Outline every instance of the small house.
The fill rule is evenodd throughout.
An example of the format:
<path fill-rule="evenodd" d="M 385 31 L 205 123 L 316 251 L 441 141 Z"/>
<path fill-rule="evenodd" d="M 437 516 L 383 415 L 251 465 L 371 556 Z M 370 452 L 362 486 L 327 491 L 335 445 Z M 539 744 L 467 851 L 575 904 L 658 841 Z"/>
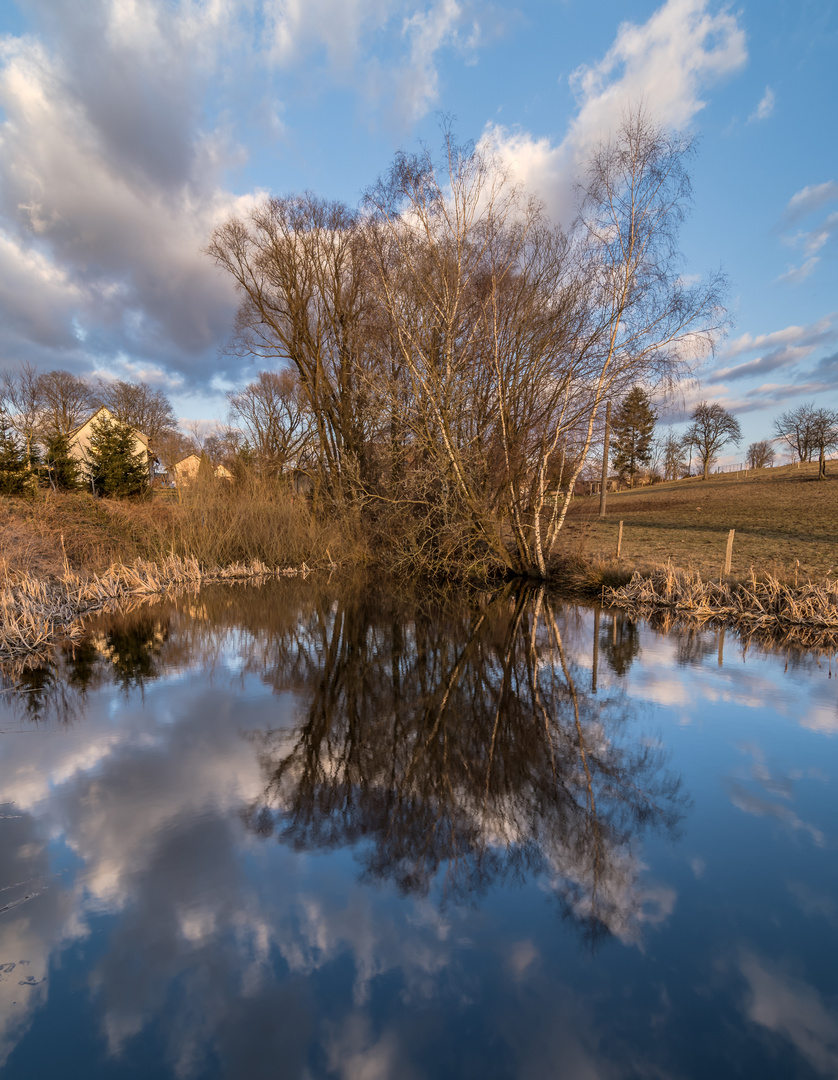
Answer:
<path fill-rule="evenodd" d="M 170 476 L 176 486 L 182 486 L 195 480 L 203 468 L 216 478 L 228 480 L 232 478 L 231 472 L 222 464 L 213 467 L 207 456 L 192 452 L 174 464 L 169 471 Z"/>

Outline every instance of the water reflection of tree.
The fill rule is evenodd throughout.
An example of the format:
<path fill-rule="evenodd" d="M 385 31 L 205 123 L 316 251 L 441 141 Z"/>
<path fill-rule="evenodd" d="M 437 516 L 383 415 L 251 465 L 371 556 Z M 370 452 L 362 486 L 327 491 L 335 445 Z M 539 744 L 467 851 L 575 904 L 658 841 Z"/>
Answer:
<path fill-rule="evenodd" d="M 164 604 L 100 616 L 89 623 L 83 637 L 54 651 L 51 658 L 35 664 L 9 664 L 0 669 L 0 686 L 6 692 L 5 703 L 24 721 L 72 724 L 83 716 L 88 693 L 114 681 L 126 692 L 136 688 L 142 689 L 148 680 L 156 678 L 160 669 L 163 651 L 169 639 L 172 613 L 168 605 Z"/>
<path fill-rule="evenodd" d="M 620 612 L 612 611 L 607 625 L 601 628 L 599 642 L 601 650 L 613 672 L 621 677 L 627 674 L 633 662 L 639 654 L 641 649 L 639 631 L 636 622 Z"/>
<path fill-rule="evenodd" d="M 567 658 L 553 603 L 541 588 L 511 588 L 482 604 L 422 613 L 409 620 L 362 598 L 315 611 L 290 636 L 259 657 L 275 684 L 306 689 L 307 705 L 296 727 L 253 734 L 267 778 L 264 794 L 246 813 L 252 829 L 305 850 L 356 844 L 366 877 L 393 880 L 403 892 L 426 893 L 437 883 L 445 896 L 464 900 L 494 883 L 538 871 L 552 878 L 565 908 L 592 928 L 623 933 L 639 910 L 637 843 L 644 828 L 674 829 L 684 809 L 679 780 L 666 772 L 659 748 L 626 737 L 627 701 L 618 691 L 598 698 L 582 691 Z"/>

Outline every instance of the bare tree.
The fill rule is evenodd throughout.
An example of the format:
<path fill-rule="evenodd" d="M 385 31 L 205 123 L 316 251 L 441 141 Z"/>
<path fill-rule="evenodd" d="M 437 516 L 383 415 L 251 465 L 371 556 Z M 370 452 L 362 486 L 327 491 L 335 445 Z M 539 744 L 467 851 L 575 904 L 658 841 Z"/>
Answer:
<path fill-rule="evenodd" d="M 39 380 L 42 403 L 41 430 L 47 436 L 67 436 L 76 427 L 87 419 L 96 407 L 96 397 L 90 385 L 84 378 L 63 370 L 56 370 L 43 374 Z"/>
<path fill-rule="evenodd" d="M 770 440 L 763 440 L 749 444 L 746 459 L 747 467 L 756 469 L 768 467 L 772 465 L 776 456 L 775 451 Z"/>
<path fill-rule="evenodd" d="M 511 187 L 497 163 L 483 150 L 456 147 L 448 134 L 440 165 L 428 154 L 398 157 L 390 175 L 367 196 L 375 221 L 376 278 L 402 368 L 409 378 L 416 439 L 429 449 L 463 509 L 463 521 L 514 570 L 543 577 L 606 400 L 624 393 L 636 380 L 651 385 L 673 381 L 685 367 L 685 356 L 710 347 L 721 323 L 719 278 L 687 290 L 677 269 L 676 235 L 689 194 L 689 143 L 658 128 L 639 109 L 626 118 L 616 138 L 594 153 L 581 186 L 580 220 L 569 236 L 547 225 L 540 206 Z M 514 548 L 506 550 L 504 521 L 511 527 Z"/>
<path fill-rule="evenodd" d="M 826 452 L 838 446 L 838 412 L 825 408 L 813 409 L 811 417 L 811 440 L 813 445 L 818 451 L 819 457 L 818 478 L 823 481 L 826 477 Z"/>
<path fill-rule="evenodd" d="M 155 453 L 161 465 L 168 471 L 172 466 L 185 457 L 194 449 L 192 441 L 189 437 L 174 429 L 167 429 L 158 435 L 155 445 Z"/>
<path fill-rule="evenodd" d="M 119 421 L 136 429 L 147 437 L 151 446 L 155 447 L 160 435 L 177 427 L 177 421 L 169 399 L 163 390 L 153 388 L 145 382 L 134 383 L 118 380 L 108 381 L 100 379 L 97 389 L 97 398 Z"/>
<path fill-rule="evenodd" d="M 814 403 L 804 403 L 796 408 L 780 414 L 774 421 L 774 433 L 787 444 L 800 462 L 810 461 L 814 446 L 812 435 L 813 414 L 815 410 Z"/>
<path fill-rule="evenodd" d="M 741 429 L 737 419 L 719 404 L 702 401 L 692 412 L 692 422 L 684 437 L 684 446 L 693 447 L 703 467 L 703 479 L 708 479 L 711 467 L 721 449 L 730 443 L 738 443 L 742 436 Z"/>
<path fill-rule="evenodd" d="M 27 362 L 21 362 L 15 368 L 4 370 L 0 379 L 0 412 L 5 415 L 10 426 L 24 441 L 27 462 L 31 463 L 40 426 L 43 407 L 43 398 L 41 380 L 36 368 Z"/>
<path fill-rule="evenodd" d="M 689 197 L 689 142 L 656 126 L 640 108 L 626 118 L 615 138 L 592 154 L 581 183 L 579 219 L 567 233 L 549 224 L 539 203 L 514 187 L 489 149 L 457 146 L 448 130 L 439 162 L 430 152 L 398 155 L 390 172 L 365 196 L 365 215 L 309 197 L 269 200 L 243 221 L 233 219 L 214 233 L 208 252 L 234 277 L 242 297 L 235 348 L 239 353 L 293 364 L 315 426 L 321 471 L 335 498 L 348 491 L 364 506 L 371 497 L 401 520 L 419 521 L 415 551 L 457 549 L 461 563 L 491 560 L 519 573 L 543 577 L 567 513 L 576 480 L 599 433 L 605 401 L 619 398 L 637 381 L 651 388 L 674 381 L 702 351 L 711 348 L 723 321 L 718 276 L 696 287 L 685 287 L 675 240 Z"/>
<path fill-rule="evenodd" d="M 670 426 L 661 441 L 661 460 L 665 481 L 680 479 L 687 470 L 687 462 L 684 444 L 682 439 L 678 438 Z"/>
<path fill-rule="evenodd" d="M 375 340 L 375 321 L 370 317 L 369 270 L 364 239 L 357 213 L 340 203 L 328 203 L 308 195 L 269 200 L 254 210 L 246 220 L 232 219 L 214 232 L 207 252 L 233 277 L 242 298 L 233 348 L 239 355 L 256 356 L 272 364 L 290 362 L 296 370 L 317 431 L 320 469 L 327 488 L 337 499 L 357 492 L 357 479 L 366 477 L 377 420 L 372 381 L 364 376 Z"/>
<path fill-rule="evenodd" d="M 311 416 L 297 376 L 289 371 L 279 373 L 263 371 L 242 390 L 227 394 L 231 421 L 239 427 L 253 450 L 260 469 L 280 474 L 287 468 L 296 464 L 311 440 Z"/>

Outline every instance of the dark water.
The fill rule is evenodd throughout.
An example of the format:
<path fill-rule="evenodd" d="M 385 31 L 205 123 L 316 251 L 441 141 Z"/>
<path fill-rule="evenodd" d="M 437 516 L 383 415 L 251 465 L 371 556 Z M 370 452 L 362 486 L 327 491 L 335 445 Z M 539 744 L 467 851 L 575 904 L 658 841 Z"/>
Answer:
<path fill-rule="evenodd" d="M 338 587 L 310 581 L 218 589 L 100 621 L 76 651 L 13 680 L 0 696 L 0 1049 L 4 1077 L 245 1077 L 368 1080 L 431 1078 L 817 1077 L 838 1075 L 838 812 L 838 686 L 826 661 L 796 654 L 766 655 L 712 631 L 665 633 L 530 592 L 447 602 L 396 600 L 361 584 Z"/>

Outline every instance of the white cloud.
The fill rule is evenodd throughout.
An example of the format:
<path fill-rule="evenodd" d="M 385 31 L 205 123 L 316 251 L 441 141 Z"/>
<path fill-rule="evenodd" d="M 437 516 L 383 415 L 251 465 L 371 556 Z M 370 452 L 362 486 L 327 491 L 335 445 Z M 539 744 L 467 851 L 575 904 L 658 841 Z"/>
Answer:
<path fill-rule="evenodd" d="M 325 54 L 324 79 L 354 85 L 376 108 L 381 107 L 391 123 L 403 130 L 426 113 L 439 98 L 437 53 L 447 45 L 469 53 L 480 40 L 480 25 L 457 0 L 435 0 L 425 9 L 403 0 L 265 0 L 266 52 L 271 65 L 283 69 L 317 62 L 318 54 Z"/>
<path fill-rule="evenodd" d="M 770 87 L 766 87 L 765 92 L 756 109 L 749 117 L 749 123 L 762 121 L 769 118 L 773 113 L 776 101 L 775 93 Z"/>
<path fill-rule="evenodd" d="M 576 69 L 570 80 L 578 101 L 578 113 L 566 138 L 559 144 L 491 124 L 484 137 L 494 142 L 517 178 L 529 189 L 539 192 L 555 215 L 562 218 L 569 208 L 564 201 L 579 164 L 590 147 L 613 132 L 628 108 L 641 101 L 656 120 L 672 128 L 685 128 L 706 103 L 702 97 L 705 88 L 742 67 L 747 58 L 744 32 L 734 14 L 727 10 L 711 13 L 707 0 L 667 0 L 642 26 L 626 22 L 620 26 L 614 43 L 600 62 Z"/>
<path fill-rule="evenodd" d="M 753 335 L 746 333 L 728 344 L 722 352 L 722 358 L 731 358 L 759 350 L 773 349 L 782 346 L 793 346 L 798 345 L 815 347 L 825 342 L 835 340 L 838 332 L 834 324 L 835 313 L 830 313 L 813 323 L 803 326 L 793 325 L 765 334 Z"/>
<path fill-rule="evenodd" d="M 838 183 L 834 179 L 820 184 L 806 186 L 791 197 L 785 211 L 785 220 L 789 223 L 799 220 L 830 202 L 838 200 Z"/>
<path fill-rule="evenodd" d="M 791 284 L 797 284 L 807 279 L 814 271 L 816 266 L 821 259 L 817 256 L 812 256 L 797 266 L 789 265 L 786 271 L 774 279 L 778 282 L 787 282 Z"/>
<path fill-rule="evenodd" d="M 197 373 L 199 361 L 231 327 L 235 304 L 234 292 L 202 253 L 213 225 L 252 200 L 234 198 L 221 188 L 217 133 L 198 135 L 192 129 L 190 94 L 173 92 L 167 108 L 145 115 L 122 110 L 108 115 L 94 99 L 107 98 L 110 74 L 80 79 L 72 56 L 58 61 L 37 40 L 5 38 L 0 49 L 0 104 L 5 115 L 0 130 L 0 210 L 6 229 L 0 236 L 0 304 L 7 313 L 4 337 L 11 330 L 21 339 L 78 352 L 78 326 L 86 327 L 85 347 L 94 352 L 121 350 Z M 140 67 L 154 25 L 139 37 L 131 62 Z M 155 86 L 155 67 L 144 68 L 142 77 Z M 115 5 L 127 19 L 132 5 Z M 121 42 L 120 22 L 114 35 Z"/>

